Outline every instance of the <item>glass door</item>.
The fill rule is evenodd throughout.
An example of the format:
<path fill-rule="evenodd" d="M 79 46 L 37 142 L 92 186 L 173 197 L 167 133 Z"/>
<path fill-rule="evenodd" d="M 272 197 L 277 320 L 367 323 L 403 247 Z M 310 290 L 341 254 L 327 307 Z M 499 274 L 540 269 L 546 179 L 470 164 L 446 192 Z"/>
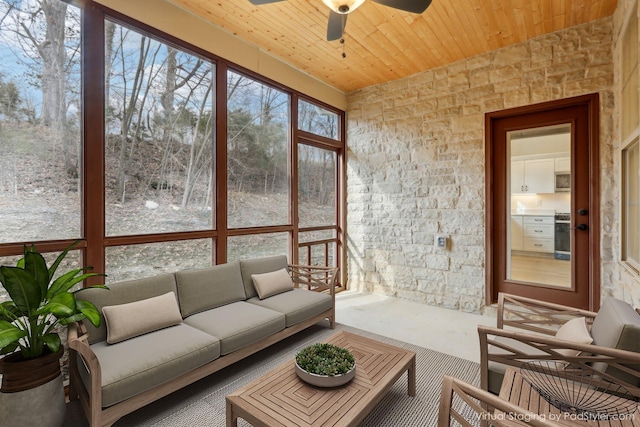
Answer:
<path fill-rule="evenodd" d="M 519 282 L 564 288 L 572 288 L 571 269 L 571 234 L 570 230 L 571 206 L 571 123 L 507 132 L 508 180 L 508 191 L 505 205 L 507 210 L 508 224 L 507 279 Z M 565 186 L 558 181 L 563 179 Z"/>
<path fill-rule="evenodd" d="M 499 292 L 503 292 L 570 306 L 593 310 L 599 307 L 600 258 L 599 191 L 598 94 L 593 94 L 495 112 L 487 113 L 487 156 L 486 160 L 487 180 L 487 304 L 495 303 Z"/>

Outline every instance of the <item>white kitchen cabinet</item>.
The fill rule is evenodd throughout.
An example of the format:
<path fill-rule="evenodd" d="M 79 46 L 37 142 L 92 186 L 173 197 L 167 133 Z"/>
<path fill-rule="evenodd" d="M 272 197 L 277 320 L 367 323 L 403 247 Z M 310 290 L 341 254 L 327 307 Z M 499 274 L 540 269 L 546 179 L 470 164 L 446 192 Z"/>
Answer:
<path fill-rule="evenodd" d="M 550 216 L 525 216 L 523 223 L 523 250 L 528 251 L 548 253 L 554 253 L 554 217 Z"/>
<path fill-rule="evenodd" d="M 510 241 L 511 245 L 510 250 L 523 250 L 523 216 L 519 215 L 511 215 L 511 230 Z"/>
<path fill-rule="evenodd" d="M 517 194 L 536 193 L 553 193 L 555 188 L 554 185 L 555 163 L 554 158 L 548 158 L 544 159 L 524 160 L 516 160 L 511 162 L 511 193 Z"/>
<path fill-rule="evenodd" d="M 555 158 L 555 172 L 570 172 L 571 168 L 571 161 L 570 157 L 557 157 L 559 158 Z"/>
<path fill-rule="evenodd" d="M 511 193 L 525 193 L 525 171 L 524 160 L 520 160 L 518 161 L 511 161 L 511 177 L 510 181 L 511 189 Z"/>

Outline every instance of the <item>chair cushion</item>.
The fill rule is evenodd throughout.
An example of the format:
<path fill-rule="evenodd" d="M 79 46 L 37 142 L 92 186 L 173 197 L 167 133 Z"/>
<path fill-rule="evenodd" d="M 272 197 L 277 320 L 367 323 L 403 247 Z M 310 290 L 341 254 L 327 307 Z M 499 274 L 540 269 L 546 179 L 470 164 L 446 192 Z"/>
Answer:
<path fill-rule="evenodd" d="M 163 295 L 142 300 L 130 303 L 103 307 L 102 310 L 107 327 L 107 343 L 113 344 L 147 333 L 179 324 L 182 320 L 174 292 L 169 292 Z"/>
<path fill-rule="evenodd" d="M 254 286 L 260 299 L 264 299 L 277 294 L 288 291 L 293 290 L 293 282 L 286 268 L 271 272 L 251 275 Z"/>
<path fill-rule="evenodd" d="M 220 344 L 217 338 L 184 324 L 171 327 L 146 334 L 112 345 L 104 341 L 91 345 L 91 348 L 99 360 L 102 373 L 102 406 L 107 407 L 123 401 L 138 394 L 216 359 L 220 356 Z M 80 357 L 78 360 L 81 376 L 86 387 L 90 390 L 89 378 Z"/>
<path fill-rule="evenodd" d="M 608 297 L 602 304 L 593 322 L 591 329 L 591 334 L 594 344 L 600 346 L 637 352 L 640 352 L 640 316 L 628 303 L 612 297 Z M 634 385 L 639 385 L 638 381 L 630 375 L 613 368 L 609 367 L 604 363 L 594 363 L 593 368 L 597 370 L 604 371 L 608 374 Z M 640 366 L 633 366 L 634 369 L 640 370 Z"/>
<path fill-rule="evenodd" d="M 186 318 L 184 322 L 189 325 L 220 339 L 221 354 L 225 355 L 251 344 L 282 330 L 285 328 L 285 318 L 284 314 L 246 302 L 242 301 L 229 304 L 199 313 Z"/>
<path fill-rule="evenodd" d="M 588 330 L 585 317 L 579 317 L 570 320 L 559 328 L 555 335 L 556 338 L 568 341 L 584 344 L 592 344 L 593 339 Z M 558 349 L 557 352 L 566 356 L 576 356 L 580 354 L 580 351 L 571 349 Z"/>
<path fill-rule="evenodd" d="M 174 274 L 162 274 L 156 276 L 134 280 L 112 283 L 108 283 L 109 290 L 99 289 L 86 289 L 77 294 L 77 298 L 90 301 L 101 311 L 103 307 L 128 303 L 145 299 L 165 294 L 168 292 L 177 292 Z M 103 321 L 97 329 L 89 322 L 82 322 L 86 327 L 89 334 L 89 340 L 90 344 L 106 340 L 107 334 L 105 322 Z"/>
<path fill-rule="evenodd" d="M 275 256 L 271 257 L 240 260 L 240 265 L 243 283 L 245 288 L 246 298 L 249 299 L 255 297 L 257 293 L 253 284 L 252 275 L 276 271 L 282 269 L 288 269 L 288 264 L 287 257 L 283 255 L 279 256 Z"/>
<path fill-rule="evenodd" d="M 333 307 L 331 296 L 323 293 L 310 291 L 296 288 L 290 291 L 278 294 L 265 299 L 261 299 L 257 297 L 252 298 L 247 302 L 285 314 L 286 323 L 286 327 L 288 327 L 308 319 L 329 310 Z"/>
<path fill-rule="evenodd" d="M 239 262 L 235 261 L 229 263 L 201 269 L 186 270 L 175 273 L 180 306 L 183 317 L 187 317 L 193 314 L 234 302 L 246 299 Z"/>

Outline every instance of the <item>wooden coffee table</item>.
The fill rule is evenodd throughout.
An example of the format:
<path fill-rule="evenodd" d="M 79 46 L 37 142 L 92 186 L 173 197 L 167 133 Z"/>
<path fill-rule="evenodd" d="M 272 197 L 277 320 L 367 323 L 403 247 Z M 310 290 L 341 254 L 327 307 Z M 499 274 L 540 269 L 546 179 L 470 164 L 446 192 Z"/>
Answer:
<path fill-rule="evenodd" d="M 299 379 L 295 372 L 293 359 L 226 397 L 226 412 L 227 426 L 237 426 L 238 416 L 255 426 L 357 426 L 385 395 L 401 375 L 406 371 L 408 379 L 408 396 L 415 396 L 416 391 L 415 368 L 415 353 L 410 351 L 347 332 L 341 331 L 329 338 L 326 342 L 349 349 L 356 359 L 356 374 L 354 379 L 346 385 L 335 388 L 321 388 L 309 385 Z"/>

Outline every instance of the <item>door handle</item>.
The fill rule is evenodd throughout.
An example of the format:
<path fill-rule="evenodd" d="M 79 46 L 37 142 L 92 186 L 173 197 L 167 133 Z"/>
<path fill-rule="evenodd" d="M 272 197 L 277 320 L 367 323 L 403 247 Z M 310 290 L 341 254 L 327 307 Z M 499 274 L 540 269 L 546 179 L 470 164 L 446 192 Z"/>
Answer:
<path fill-rule="evenodd" d="M 574 229 L 582 231 L 584 231 L 588 230 L 588 228 L 587 224 L 578 224 Z"/>

